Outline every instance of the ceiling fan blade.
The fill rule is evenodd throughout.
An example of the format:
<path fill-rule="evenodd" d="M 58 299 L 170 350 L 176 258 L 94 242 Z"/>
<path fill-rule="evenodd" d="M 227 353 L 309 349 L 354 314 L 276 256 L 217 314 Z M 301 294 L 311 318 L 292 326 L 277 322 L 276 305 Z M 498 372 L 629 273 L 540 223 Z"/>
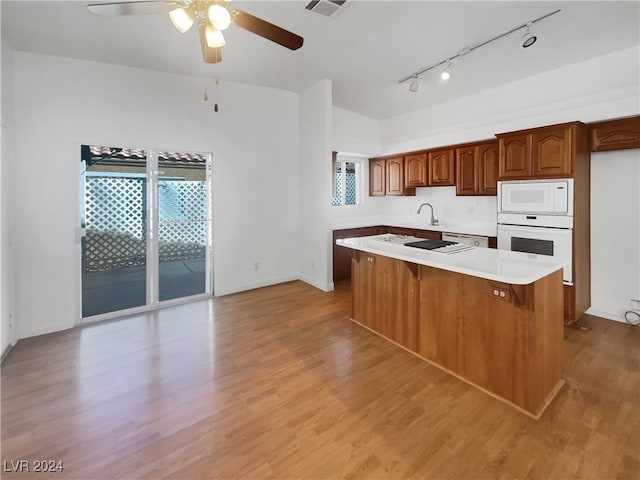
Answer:
<path fill-rule="evenodd" d="M 214 64 L 222 61 L 221 52 L 221 47 L 215 48 L 209 47 L 207 43 L 205 31 L 206 29 L 206 22 L 202 21 L 199 25 L 199 32 L 204 62 Z"/>
<path fill-rule="evenodd" d="M 232 10 L 231 15 L 232 21 L 241 28 L 272 41 L 292 50 L 298 50 L 303 44 L 303 38 L 293 33 L 259 18 L 240 10 Z"/>
<path fill-rule="evenodd" d="M 178 1 L 134 1 L 130 2 L 109 3 L 99 4 L 91 4 L 87 6 L 90 12 L 96 15 L 105 16 L 115 16 L 135 14 L 150 14 L 167 13 L 179 7 L 183 6 L 183 3 Z"/>

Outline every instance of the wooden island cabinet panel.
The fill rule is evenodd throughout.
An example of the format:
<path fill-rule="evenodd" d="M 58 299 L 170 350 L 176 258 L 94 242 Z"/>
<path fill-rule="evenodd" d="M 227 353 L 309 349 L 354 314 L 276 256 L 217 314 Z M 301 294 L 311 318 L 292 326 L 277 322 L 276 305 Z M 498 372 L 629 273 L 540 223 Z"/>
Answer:
<path fill-rule="evenodd" d="M 354 250 L 353 255 L 352 277 L 353 299 L 353 317 L 358 319 L 362 325 L 415 352 L 418 347 L 417 316 L 418 306 L 418 265 L 396 260 L 387 257 Z"/>
<path fill-rule="evenodd" d="M 382 234 L 388 232 L 388 227 L 384 226 L 372 226 L 368 227 L 364 227 L 336 230 L 333 231 L 333 281 L 335 282 L 351 278 L 351 250 L 336 244 L 336 240 L 340 239 L 367 236 Z"/>
<path fill-rule="evenodd" d="M 528 285 L 513 285 L 417 264 L 356 250 L 352 251 L 353 268 L 352 289 L 353 295 L 352 320 L 394 342 L 409 351 L 534 418 L 538 419 L 565 381 L 561 379 L 564 334 L 562 313 L 563 305 L 562 270 L 558 270 Z"/>

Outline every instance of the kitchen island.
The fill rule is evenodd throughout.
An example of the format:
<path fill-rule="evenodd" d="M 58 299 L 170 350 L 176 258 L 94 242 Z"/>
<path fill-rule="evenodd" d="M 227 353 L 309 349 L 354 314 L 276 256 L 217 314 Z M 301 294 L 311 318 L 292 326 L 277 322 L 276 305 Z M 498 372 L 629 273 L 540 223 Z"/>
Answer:
<path fill-rule="evenodd" d="M 484 248 L 474 248 L 450 254 L 410 247 L 404 244 L 416 239 L 387 234 L 338 240 L 336 244 L 352 249 L 352 320 L 418 356 L 534 418 L 539 418 L 564 382 L 561 377 L 563 353 L 563 305 L 562 262 L 553 257 Z"/>

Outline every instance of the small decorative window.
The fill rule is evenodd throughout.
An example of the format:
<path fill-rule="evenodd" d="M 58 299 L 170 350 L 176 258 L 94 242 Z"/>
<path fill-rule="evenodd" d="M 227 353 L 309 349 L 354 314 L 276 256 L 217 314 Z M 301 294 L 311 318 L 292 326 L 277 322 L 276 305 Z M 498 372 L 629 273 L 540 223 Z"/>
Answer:
<path fill-rule="evenodd" d="M 332 199 L 332 206 L 356 205 L 360 203 L 360 193 L 361 163 L 357 161 L 349 161 L 338 156 L 335 161 L 334 166 L 334 195 Z"/>

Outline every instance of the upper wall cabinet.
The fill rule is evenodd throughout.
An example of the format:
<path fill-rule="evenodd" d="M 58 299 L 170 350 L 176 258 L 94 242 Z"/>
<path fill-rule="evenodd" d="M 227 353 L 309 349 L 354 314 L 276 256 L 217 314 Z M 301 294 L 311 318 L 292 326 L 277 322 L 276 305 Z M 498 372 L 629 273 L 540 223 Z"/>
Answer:
<path fill-rule="evenodd" d="M 428 152 L 428 186 L 454 186 L 456 181 L 455 176 L 455 151 L 452 147 L 451 149 L 437 150 Z"/>
<path fill-rule="evenodd" d="M 456 149 L 456 195 L 461 196 L 468 195 L 479 196 L 477 195 L 493 196 L 497 195 L 498 157 L 498 146 L 496 141 L 492 141 L 479 144 L 460 147 Z"/>
<path fill-rule="evenodd" d="M 394 157 L 392 158 L 374 158 L 369 160 L 369 196 L 376 196 L 392 195 L 396 196 L 410 196 L 415 195 L 415 188 L 405 186 L 405 168 L 404 157 Z"/>
<path fill-rule="evenodd" d="M 595 152 L 626 149 L 640 148 L 640 115 L 632 117 L 589 124 L 591 151 Z"/>
<path fill-rule="evenodd" d="M 369 166 L 369 196 L 382 196 L 386 195 L 386 168 L 384 159 L 370 159 Z"/>
<path fill-rule="evenodd" d="M 427 152 L 417 153 L 404 156 L 405 162 L 405 187 L 423 187 L 428 185 L 428 179 Z"/>
<path fill-rule="evenodd" d="M 399 157 L 395 158 L 390 158 L 386 160 L 386 194 L 391 195 L 400 196 L 404 195 L 404 157 Z"/>
<path fill-rule="evenodd" d="M 584 131 L 585 125 L 578 122 L 569 123 L 497 135 L 499 143 L 499 179 L 506 179 L 548 178 L 572 176 L 578 130 Z"/>

